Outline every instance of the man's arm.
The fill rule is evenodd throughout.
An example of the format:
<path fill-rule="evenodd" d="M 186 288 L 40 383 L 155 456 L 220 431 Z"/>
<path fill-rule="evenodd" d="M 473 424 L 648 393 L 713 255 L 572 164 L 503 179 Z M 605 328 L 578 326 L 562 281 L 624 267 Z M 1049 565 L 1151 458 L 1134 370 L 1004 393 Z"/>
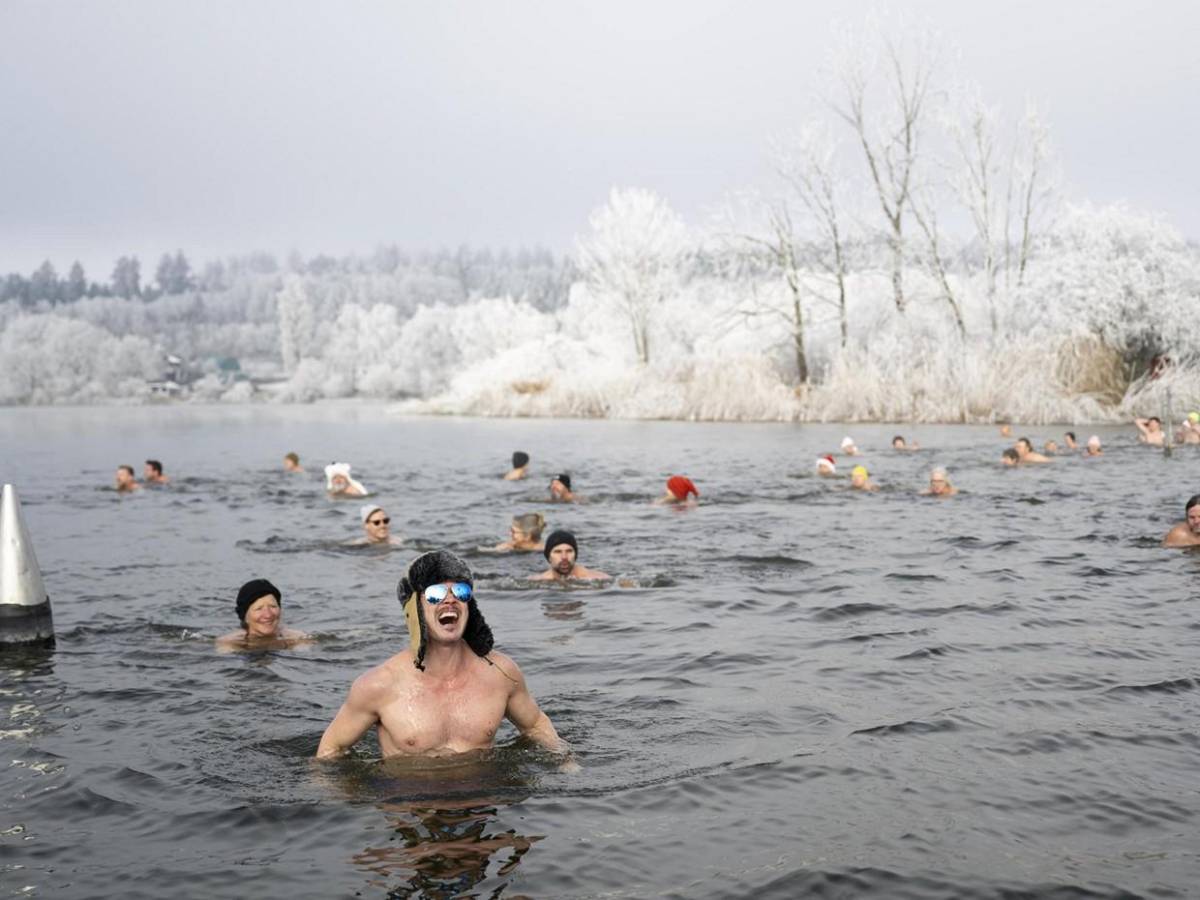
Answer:
<path fill-rule="evenodd" d="M 316 753 L 317 759 L 332 759 L 345 755 L 370 727 L 379 721 L 379 704 L 385 689 L 384 678 L 377 667 L 355 680 L 345 701 L 323 735 Z"/>
<path fill-rule="evenodd" d="M 1134 423 L 1142 436 L 1149 436 L 1149 420 L 1144 418 L 1135 418 Z"/>
<path fill-rule="evenodd" d="M 523 735 L 534 740 L 542 746 L 556 753 L 567 753 L 569 749 L 567 744 L 560 738 L 549 718 L 540 708 L 528 689 L 523 675 L 518 667 L 509 658 L 505 657 L 495 663 L 512 683 L 505 713 L 506 717 L 520 730 Z"/>

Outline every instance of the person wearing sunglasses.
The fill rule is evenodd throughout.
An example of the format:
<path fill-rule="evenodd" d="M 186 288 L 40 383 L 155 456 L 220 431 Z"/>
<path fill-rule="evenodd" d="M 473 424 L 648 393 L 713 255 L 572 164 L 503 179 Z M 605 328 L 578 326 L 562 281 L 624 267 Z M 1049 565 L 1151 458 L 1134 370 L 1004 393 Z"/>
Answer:
<path fill-rule="evenodd" d="M 364 531 L 364 537 L 357 543 L 372 545 L 399 545 L 401 541 L 390 534 L 390 525 L 391 519 L 382 507 L 372 504 L 360 506 L 360 515 Z"/>
<path fill-rule="evenodd" d="M 577 563 L 578 545 L 574 534 L 564 530 L 556 530 L 546 539 L 543 553 L 549 565 L 546 571 L 538 575 L 532 576 L 531 580 L 538 581 L 601 580 L 613 578 L 605 572 L 589 569 Z"/>
<path fill-rule="evenodd" d="M 321 738 L 315 757 L 330 760 L 345 755 L 370 728 L 375 725 L 383 757 L 458 754 L 490 747 L 503 718 L 510 720 L 522 734 L 553 752 L 569 756 L 568 748 L 534 699 L 517 664 L 493 648 L 493 635 L 478 608 L 471 570 L 460 558 L 447 551 L 431 551 L 415 558 L 397 587 L 410 637 L 409 647 L 355 680 L 346 699 Z"/>

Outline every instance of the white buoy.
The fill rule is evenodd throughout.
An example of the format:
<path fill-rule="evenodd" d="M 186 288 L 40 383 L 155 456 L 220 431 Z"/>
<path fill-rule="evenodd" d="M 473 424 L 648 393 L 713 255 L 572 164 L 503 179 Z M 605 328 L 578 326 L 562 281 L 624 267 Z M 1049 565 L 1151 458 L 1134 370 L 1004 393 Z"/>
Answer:
<path fill-rule="evenodd" d="M 54 646 L 54 635 L 50 602 L 21 512 L 20 503 L 13 485 L 5 483 L 0 501 L 0 649 L 20 645 Z"/>

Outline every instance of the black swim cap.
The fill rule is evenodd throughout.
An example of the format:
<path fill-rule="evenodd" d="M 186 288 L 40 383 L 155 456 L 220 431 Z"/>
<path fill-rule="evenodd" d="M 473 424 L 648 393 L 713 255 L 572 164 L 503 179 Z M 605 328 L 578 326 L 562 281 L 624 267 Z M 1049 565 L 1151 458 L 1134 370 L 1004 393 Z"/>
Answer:
<path fill-rule="evenodd" d="M 244 624 L 246 612 L 253 603 L 262 597 L 269 594 L 274 596 L 277 603 L 281 605 L 281 593 L 272 583 L 265 579 L 254 579 L 243 584 L 238 593 L 236 603 L 236 610 L 240 621 Z"/>
<path fill-rule="evenodd" d="M 561 482 L 568 491 L 571 490 L 571 479 L 569 474 L 565 473 L 560 473 L 555 476 L 555 480 Z"/>
<path fill-rule="evenodd" d="M 520 451 L 515 451 L 512 456 L 512 466 L 514 469 L 521 468 L 529 464 L 530 458 L 527 453 Z"/>
<path fill-rule="evenodd" d="M 557 546 L 564 544 L 570 545 L 578 556 L 578 546 L 575 536 L 570 532 L 563 530 L 556 530 L 545 540 L 544 551 L 545 559 L 549 560 L 551 551 Z"/>

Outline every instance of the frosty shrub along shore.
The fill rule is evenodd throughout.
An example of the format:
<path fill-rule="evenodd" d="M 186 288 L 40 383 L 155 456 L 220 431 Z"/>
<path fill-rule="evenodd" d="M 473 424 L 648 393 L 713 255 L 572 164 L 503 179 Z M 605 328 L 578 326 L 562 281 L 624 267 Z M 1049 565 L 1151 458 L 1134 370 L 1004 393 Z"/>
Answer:
<path fill-rule="evenodd" d="M 282 266 L 265 253 L 192 269 L 182 252 L 166 255 L 144 285 L 137 258 L 122 256 L 107 284 L 89 283 L 78 263 L 60 280 L 52 264 L 0 281 L 0 404 L 149 402 L 166 394 L 183 401 L 300 402 L 349 397 L 395 399 L 404 411 L 495 416 L 565 416 L 723 420 L 967 422 L 1100 422 L 1161 413 L 1169 390 L 1175 410 L 1200 408 L 1200 249 L 1152 215 L 1067 201 L 1060 191 L 1047 130 L 1034 110 L 1007 124 L 971 90 L 952 85 L 931 38 L 910 32 L 901 40 L 876 27 L 847 37 L 828 66 L 824 102 L 799 134 L 773 143 L 765 186 L 727 201 L 703 223 L 686 223 L 663 197 L 643 188 L 614 189 L 590 217 L 570 254 L 469 250 L 411 255 L 394 246 L 347 259 L 290 257 Z"/>

